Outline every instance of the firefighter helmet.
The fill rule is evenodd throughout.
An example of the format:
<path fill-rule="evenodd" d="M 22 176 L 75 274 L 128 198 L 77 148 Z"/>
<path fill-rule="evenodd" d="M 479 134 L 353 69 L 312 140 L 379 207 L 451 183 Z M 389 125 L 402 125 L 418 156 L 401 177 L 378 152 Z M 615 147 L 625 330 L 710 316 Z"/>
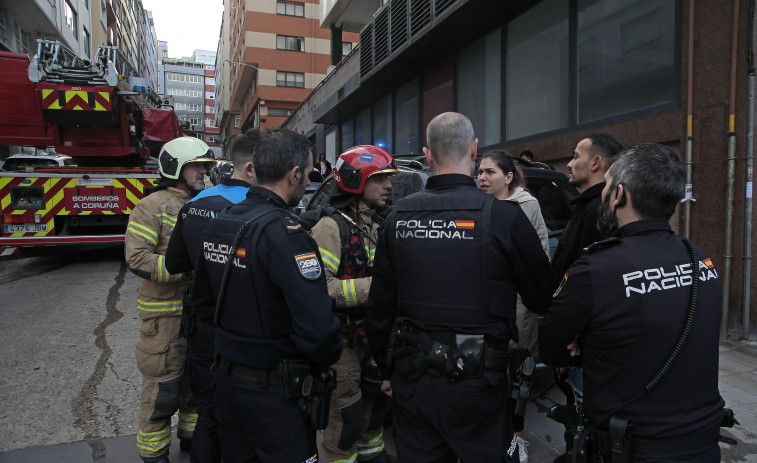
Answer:
<path fill-rule="evenodd" d="M 367 178 L 373 175 L 382 174 L 393 174 L 398 172 L 394 161 L 391 155 L 383 149 L 372 145 L 361 145 L 349 149 L 340 155 L 336 163 L 335 170 L 335 180 L 338 186 L 345 192 L 357 194 L 362 194 Z"/>
<path fill-rule="evenodd" d="M 168 179 L 177 180 L 179 179 L 182 167 L 186 164 L 195 162 L 214 163 L 215 161 L 212 151 L 208 145 L 203 141 L 193 137 L 180 137 L 167 142 L 162 148 L 159 155 L 159 169 L 162 176 Z"/>

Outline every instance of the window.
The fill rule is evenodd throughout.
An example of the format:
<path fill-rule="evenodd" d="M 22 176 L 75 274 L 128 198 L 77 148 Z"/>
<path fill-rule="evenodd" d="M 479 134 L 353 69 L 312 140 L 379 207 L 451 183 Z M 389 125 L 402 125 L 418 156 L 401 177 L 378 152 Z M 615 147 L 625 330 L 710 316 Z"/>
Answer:
<path fill-rule="evenodd" d="M 680 36 L 676 8 L 680 8 L 680 2 L 646 2 L 642 0 L 578 0 L 572 2 L 545 0 L 506 24 L 505 128 L 507 141 L 620 116 L 638 111 L 675 108 L 680 95 L 676 70 L 679 66 L 680 46 L 676 44 L 676 37 Z"/>
<path fill-rule="evenodd" d="M 359 113 L 355 118 L 355 145 L 362 145 L 371 144 L 371 109 L 368 107 Z"/>
<path fill-rule="evenodd" d="M 343 152 L 351 147 L 355 146 L 354 139 L 354 119 L 350 119 L 340 124 L 341 132 L 341 151 Z"/>
<path fill-rule="evenodd" d="M 83 0 L 84 5 L 86 9 L 89 9 L 89 0 Z"/>
<path fill-rule="evenodd" d="M 202 123 L 202 119 L 200 118 L 193 117 L 188 119 L 191 125 L 201 125 Z"/>
<path fill-rule="evenodd" d="M 7 23 L 6 8 L 0 8 L 0 41 L 5 42 L 7 39 L 8 28 Z"/>
<path fill-rule="evenodd" d="M 269 116 L 283 117 L 287 117 L 291 115 L 294 111 L 292 109 L 280 108 L 276 108 L 270 107 L 266 109 Z"/>
<path fill-rule="evenodd" d="M 215 70 L 215 66 L 213 65 L 206 65 L 205 68 L 207 70 L 215 71 L 213 70 Z"/>
<path fill-rule="evenodd" d="M 297 37 L 277 35 L 277 49 L 284 50 L 298 51 L 305 52 L 305 39 L 302 37 Z"/>
<path fill-rule="evenodd" d="M 291 87 L 304 88 L 304 73 L 277 71 L 277 86 L 284 87 Z"/>
<path fill-rule="evenodd" d="M 591 121 L 672 102 L 676 98 L 675 47 L 675 37 L 673 25 L 675 21 L 675 2 L 650 2 L 635 0 L 620 2 L 578 0 L 577 49 L 578 94 L 577 123 Z"/>
<path fill-rule="evenodd" d="M 206 85 L 214 86 L 216 85 L 215 80 L 216 79 L 212 77 L 208 77 L 207 79 L 206 77 Z"/>
<path fill-rule="evenodd" d="M 419 130 L 419 115 L 418 80 L 414 79 L 401 87 L 396 91 L 395 100 L 395 127 L 396 133 L 395 148 L 394 155 L 409 155 L 418 154 L 419 150 L 419 142 L 418 138 Z"/>
<path fill-rule="evenodd" d="M 241 124 L 241 116 L 237 115 L 234 119 L 234 126 L 235 128 L 239 128 Z"/>
<path fill-rule="evenodd" d="M 77 14 L 70 2 L 66 0 L 64 7 L 64 20 L 66 25 L 72 32 L 75 38 L 78 39 L 78 21 Z"/>
<path fill-rule="evenodd" d="M 392 95 L 390 94 L 375 103 L 373 107 L 373 128 L 374 132 L 373 137 L 373 144 L 389 151 L 393 151 L 392 100 Z"/>
<path fill-rule="evenodd" d="M 215 106 L 206 106 L 206 113 L 213 114 L 215 114 L 216 111 Z"/>
<path fill-rule="evenodd" d="M 353 44 L 350 42 L 343 42 L 342 45 L 342 55 L 345 56 L 349 55 L 353 48 Z"/>
<path fill-rule="evenodd" d="M 206 92 L 206 99 L 215 99 L 215 93 L 213 92 Z"/>
<path fill-rule="evenodd" d="M 458 111 L 468 116 L 472 123 L 481 146 L 488 146 L 499 142 L 501 137 L 501 85 L 501 30 L 497 29 L 482 37 L 461 51 L 458 56 L 456 97 Z"/>
<path fill-rule="evenodd" d="M 283 1 L 277 1 L 277 14 L 304 17 L 304 4 L 302 3 L 291 2 Z"/>
<path fill-rule="evenodd" d="M 187 89 L 181 88 L 171 88 L 167 88 L 167 93 L 171 95 L 178 96 L 184 96 L 195 97 L 202 98 L 202 91 L 198 90 Z"/>
<path fill-rule="evenodd" d="M 88 58 L 91 57 L 90 46 L 91 48 L 91 37 L 89 33 L 86 28 L 83 28 L 83 44 L 82 44 L 84 48 L 85 54 Z"/>
<path fill-rule="evenodd" d="M 208 138 L 208 142 L 213 143 L 217 143 L 218 141 L 218 136 L 216 135 L 210 135 Z"/>

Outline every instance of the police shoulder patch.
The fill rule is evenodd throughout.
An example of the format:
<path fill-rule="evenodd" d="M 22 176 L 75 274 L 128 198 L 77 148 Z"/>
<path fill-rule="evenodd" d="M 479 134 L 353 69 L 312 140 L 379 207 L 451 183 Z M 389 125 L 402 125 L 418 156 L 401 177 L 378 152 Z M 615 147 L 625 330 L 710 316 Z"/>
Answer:
<path fill-rule="evenodd" d="M 281 220 L 288 234 L 290 234 L 301 231 L 303 230 L 302 225 L 299 221 L 292 217 L 288 216 L 283 216 Z"/>
<path fill-rule="evenodd" d="M 316 254 L 313 252 L 303 254 L 295 255 L 294 258 L 300 273 L 305 279 L 311 280 L 315 280 L 319 278 L 322 272 L 320 262 Z"/>

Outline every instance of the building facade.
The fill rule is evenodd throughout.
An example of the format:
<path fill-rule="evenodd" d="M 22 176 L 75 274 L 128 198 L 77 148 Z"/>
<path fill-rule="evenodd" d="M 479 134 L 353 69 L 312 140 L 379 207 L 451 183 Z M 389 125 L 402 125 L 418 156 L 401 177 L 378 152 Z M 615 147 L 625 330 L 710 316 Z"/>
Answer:
<path fill-rule="evenodd" d="M 179 120 L 187 125 L 189 129 L 197 138 L 205 139 L 205 65 L 201 63 L 170 58 L 162 58 L 162 72 L 160 76 L 161 82 L 160 87 L 164 88 L 164 94 L 172 96 L 174 101 L 174 109 Z"/>
<path fill-rule="evenodd" d="M 755 234 L 751 224 L 751 174 L 753 118 L 748 111 L 754 95 L 753 80 L 753 1 L 689 0 L 574 0 L 509 1 L 491 0 L 391 0 L 364 17 L 359 46 L 282 125 L 305 133 L 331 158 L 350 146 L 367 143 L 383 146 L 400 157 L 421 155 L 427 122 L 443 111 L 458 111 L 470 117 L 479 140 L 479 152 L 497 148 L 515 155 L 526 149 L 564 173 L 576 143 L 594 131 L 612 133 L 625 145 L 653 141 L 671 146 L 684 158 L 690 157 L 691 174 L 689 194 L 672 221 L 673 227 L 709 251 L 725 287 L 723 335 L 754 338 L 757 302 L 751 257 L 755 250 Z M 332 0 L 324 28 L 355 13 L 356 6 L 376 5 L 372 0 Z"/>
<path fill-rule="evenodd" d="M 329 31 L 320 27 L 319 0 L 225 0 L 224 5 L 224 15 L 216 67 L 222 81 L 216 93 L 224 99 L 217 104 L 221 121 L 221 137 L 225 147 L 231 139 L 227 136 L 237 131 L 253 127 L 278 127 L 321 81 L 326 75 L 331 64 L 331 35 Z M 358 40 L 357 33 L 343 33 L 339 32 L 340 58 L 343 50 L 350 49 Z"/>
<path fill-rule="evenodd" d="M 92 17 L 90 0 L 32 0 L 24 1 L 0 0 L 0 49 L 14 52 L 25 53 L 31 57 L 36 54 L 36 39 L 41 38 L 60 41 L 80 57 L 86 59 L 91 59 L 94 53 L 92 38 Z M 99 10 L 100 4 L 94 5 Z"/>

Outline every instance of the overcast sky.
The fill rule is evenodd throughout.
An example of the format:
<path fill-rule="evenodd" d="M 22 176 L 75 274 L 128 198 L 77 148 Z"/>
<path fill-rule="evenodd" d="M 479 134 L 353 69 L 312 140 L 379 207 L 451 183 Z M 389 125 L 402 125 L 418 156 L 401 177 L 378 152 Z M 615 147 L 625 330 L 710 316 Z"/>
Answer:
<path fill-rule="evenodd" d="M 157 39 L 168 42 L 168 57 L 176 58 L 189 57 L 195 49 L 216 51 L 223 11 L 223 0 L 142 0 L 143 9 L 152 10 Z"/>

